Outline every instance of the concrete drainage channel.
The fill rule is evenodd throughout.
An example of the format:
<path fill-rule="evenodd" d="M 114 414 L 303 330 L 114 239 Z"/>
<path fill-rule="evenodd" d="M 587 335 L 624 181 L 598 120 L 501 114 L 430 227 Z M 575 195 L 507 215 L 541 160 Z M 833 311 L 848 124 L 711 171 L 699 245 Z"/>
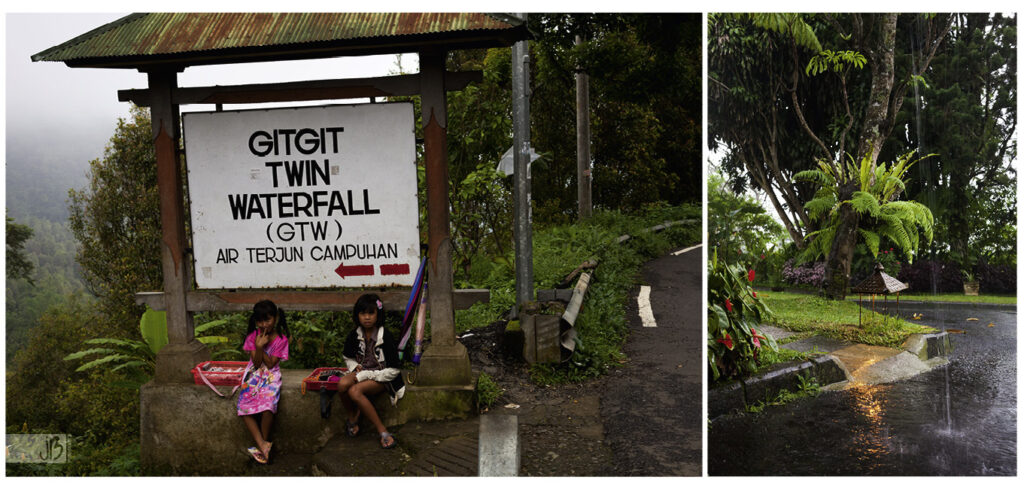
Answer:
<path fill-rule="evenodd" d="M 742 380 L 734 381 L 710 390 L 708 394 L 708 414 L 711 419 L 736 411 L 743 411 L 746 406 L 771 399 L 784 389 L 793 392 L 800 390 L 801 379 L 814 378 L 819 385 L 824 385 L 823 390 L 835 390 L 866 384 L 890 383 L 917 375 L 949 362 L 946 357 L 953 350 L 947 332 L 932 334 L 912 334 L 900 349 L 875 347 L 819 337 L 812 337 L 785 345 L 785 348 L 800 351 L 821 351 L 823 355 L 804 362 L 790 362 L 782 364 L 771 370 Z M 772 335 L 786 336 L 785 330 L 775 330 Z"/>

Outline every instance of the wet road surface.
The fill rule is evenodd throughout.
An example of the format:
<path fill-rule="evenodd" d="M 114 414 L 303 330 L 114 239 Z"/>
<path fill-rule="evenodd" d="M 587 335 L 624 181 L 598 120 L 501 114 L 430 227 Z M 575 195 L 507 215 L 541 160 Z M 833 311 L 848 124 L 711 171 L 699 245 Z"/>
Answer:
<path fill-rule="evenodd" d="M 604 421 L 605 441 L 614 455 L 612 462 L 596 474 L 611 476 L 701 476 L 702 420 L 702 373 L 701 362 L 703 306 L 701 300 L 703 263 L 701 247 L 677 255 L 670 254 L 644 264 L 641 281 L 650 287 L 650 306 L 656 326 L 645 327 L 638 312 L 637 294 L 628 302 L 627 315 L 630 331 L 624 350 L 629 359 L 625 367 L 608 374 L 601 387 L 600 412 Z"/>
<path fill-rule="evenodd" d="M 965 331 L 951 336 L 954 348 L 947 365 L 904 381 L 826 393 L 783 406 L 769 406 L 763 413 L 719 417 L 713 421 L 708 435 L 709 475 L 1016 475 L 1016 307 L 926 304 L 902 304 L 901 311 L 905 317 L 918 312 L 924 316 L 915 322 L 939 328 Z"/>

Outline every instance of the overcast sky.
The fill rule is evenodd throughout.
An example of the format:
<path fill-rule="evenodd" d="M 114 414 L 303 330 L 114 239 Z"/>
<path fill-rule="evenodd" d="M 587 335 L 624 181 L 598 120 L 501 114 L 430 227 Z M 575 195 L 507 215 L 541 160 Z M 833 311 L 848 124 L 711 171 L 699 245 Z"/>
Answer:
<path fill-rule="evenodd" d="M 145 75 L 135 70 L 117 69 L 70 68 L 59 62 L 31 62 L 31 56 L 126 15 L 122 13 L 102 14 L 64 14 L 60 13 L 28 14 L 5 14 L 5 142 L 10 146 L 39 148 L 51 155 L 55 152 L 84 174 L 90 159 L 100 157 L 107 141 L 113 133 L 118 118 L 129 115 L 129 104 L 117 100 L 117 90 L 147 87 Z M 318 79 L 382 76 L 397 71 L 395 55 L 301 61 L 192 67 L 179 74 L 179 87 L 279 82 Z M 408 72 L 419 71 L 416 54 L 403 55 L 402 66 Z M 182 111 L 213 110 L 212 105 L 183 106 Z M 355 101 L 306 102 L 305 104 L 342 103 Z M 225 109 L 242 108 L 228 105 Z"/>
<path fill-rule="evenodd" d="M 127 14 L 8 14 L 6 40 L 7 122 L 32 126 L 56 119 L 64 119 L 70 115 L 73 121 L 92 122 L 109 120 L 128 114 L 128 104 L 117 101 L 116 90 L 128 88 L 146 88 L 145 76 L 136 70 L 114 69 L 70 68 L 60 62 L 30 62 L 30 56 L 121 17 Z M 371 56 L 352 58 L 297 62 L 257 63 L 188 68 L 179 75 L 179 86 L 221 85 L 326 78 L 386 75 L 394 66 L 394 56 Z M 402 62 L 406 66 L 415 68 L 415 63 Z M 200 110 L 210 110 L 201 105 Z"/>

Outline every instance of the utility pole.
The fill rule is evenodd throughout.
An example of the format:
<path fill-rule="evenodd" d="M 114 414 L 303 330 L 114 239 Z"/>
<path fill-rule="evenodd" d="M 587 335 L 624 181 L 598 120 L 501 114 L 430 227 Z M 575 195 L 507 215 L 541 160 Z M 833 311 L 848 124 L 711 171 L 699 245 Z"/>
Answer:
<path fill-rule="evenodd" d="M 577 133 L 577 170 L 578 192 L 578 214 L 581 221 L 589 218 L 592 214 L 590 152 L 590 126 L 589 103 L 589 77 L 581 67 L 576 66 L 576 85 Z M 581 35 L 576 35 L 575 42 L 577 46 L 581 44 Z"/>
<path fill-rule="evenodd" d="M 513 137 L 514 184 L 513 192 L 515 209 L 514 214 L 515 265 L 516 287 L 516 303 L 515 312 L 517 317 L 522 304 L 533 300 L 532 235 L 531 199 L 529 165 L 530 129 L 529 120 L 529 53 L 527 41 L 518 41 L 512 47 Z M 525 13 L 518 15 L 525 24 L 527 17 Z"/>

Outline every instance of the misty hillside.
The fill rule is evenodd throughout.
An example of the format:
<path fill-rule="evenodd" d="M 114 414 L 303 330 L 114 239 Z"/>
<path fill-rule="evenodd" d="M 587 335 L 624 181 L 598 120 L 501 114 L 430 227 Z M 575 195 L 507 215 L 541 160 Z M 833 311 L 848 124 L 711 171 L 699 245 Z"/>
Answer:
<path fill-rule="evenodd" d="M 112 128 L 100 127 L 91 129 L 92 134 L 81 134 L 82 141 L 53 144 L 51 132 L 39 130 L 13 129 L 8 127 L 6 145 L 6 214 L 18 223 L 33 228 L 33 235 L 24 245 L 25 256 L 34 264 L 33 285 L 24 280 L 6 280 L 6 336 L 7 354 L 5 360 L 9 363 L 14 354 L 25 345 L 31 328 L 36 325 L 40 316 L 53 306 L 64 302 L 69 294 L 85 291 L 75 256 L 77 243 L 68 227 L 67 197 L 69 188 L 83 188 L 87 181 L 86 176 L 89 161 L 101 156 L 105 143 L 112 133 Z"/>
<path fill-rule="evenodd" d="M 80 188 L 85 184 L 89 161 L 102 156 L 103 148 L 113 131 L 113 123 L 110 128 L 93 128 L 90 134 L 81 134 L 78 141 L 65 141 L 55 144 L 51 132 L 42 130 L 19 130 L 8 127 L 6 145 L 6 204 L 8 215 L 19 221 L 32 216 L 59 222 L 67 219 L 67 193 L 69 188 Z"/>

